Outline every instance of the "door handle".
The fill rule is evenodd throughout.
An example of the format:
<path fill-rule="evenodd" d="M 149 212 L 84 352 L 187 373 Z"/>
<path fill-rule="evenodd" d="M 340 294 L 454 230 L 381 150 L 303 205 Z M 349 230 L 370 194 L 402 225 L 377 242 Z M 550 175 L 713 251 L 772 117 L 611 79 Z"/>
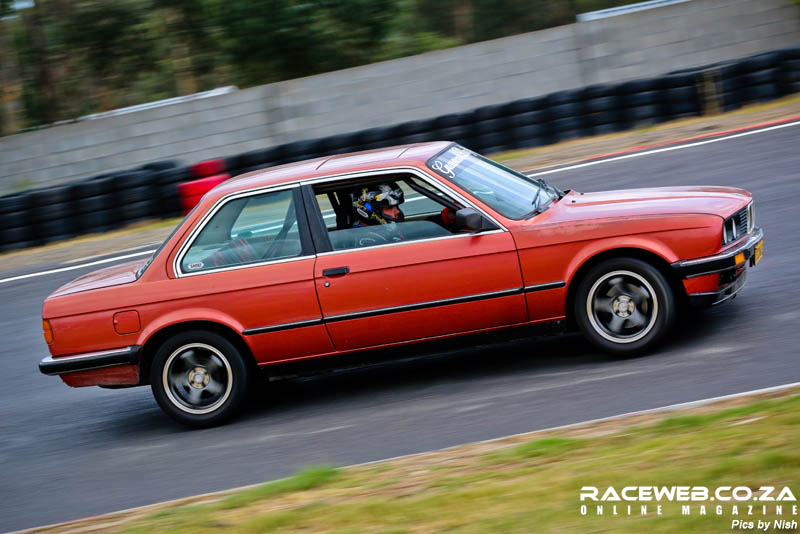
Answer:
<path fill-rule="evenodd" d="M 332 268 L 326 269 L 322 271 L 322 275 L 326 277 L 330 277 L 341 276 L 345 275 L 349 273 L 349 267 L 344 266 L 342 267 Z"/>

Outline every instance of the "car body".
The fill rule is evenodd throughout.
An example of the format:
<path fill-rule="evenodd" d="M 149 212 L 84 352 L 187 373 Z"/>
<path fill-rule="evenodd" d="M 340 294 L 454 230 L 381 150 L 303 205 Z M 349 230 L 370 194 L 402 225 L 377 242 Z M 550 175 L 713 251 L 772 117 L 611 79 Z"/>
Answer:
<path fill-rule="evenodd" d="M 746 190 L 718 187 L 674 187 L 590 193 L 563 192 L 545 182 L 526 177 L 450 142 L 433 142 L 327 157 L 256 171 L 227 181 L 206 194 L 150 259 L 109 267 L 83 276 L 53 292 L 43 303 L 43 325 L 51 356 L 39 363 L 42 373 L 60 376 L 70 386 L 124 387 L 150 384 L 161 407 L 179 422 L 199 426 L 215 424 L 232 415 L 243 400 L 245 385 L 256 371 L 281 363 L 315 359 L 517 326 L 555 323 L 577 327 L 599 348 L 623 356 L 648 350 L 663 338 L 683 302 L 706 307 L 734 297 L 763 252 L 763 231 L 754 225 L 752 197 Z M 404 222 L 377 226 L 359 224 L 352 199 L 381 183 L 404 191 Z"/>

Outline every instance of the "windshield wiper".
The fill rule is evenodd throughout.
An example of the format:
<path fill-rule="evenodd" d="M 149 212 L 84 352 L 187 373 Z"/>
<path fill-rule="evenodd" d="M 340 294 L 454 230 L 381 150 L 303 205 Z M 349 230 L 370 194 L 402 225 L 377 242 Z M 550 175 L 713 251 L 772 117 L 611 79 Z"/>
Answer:
<path fill-rule="evenodd" d="M 546 181 L 544 178 L 539 178 L 538 180 L 554 193 L 555 196 L 560 200 L 565 194 L 565 193 L 555 186 Z"/>
<path fill-rule="evenodd" d="M 539 188 L 537 191 L 536 195 L 535 195 L 533 200 L 530 204 L 536 208 L 534 209 L 538 209 L 538 200 L 541 193 L 544 189 L 544 188 L 541 184 Z"/>

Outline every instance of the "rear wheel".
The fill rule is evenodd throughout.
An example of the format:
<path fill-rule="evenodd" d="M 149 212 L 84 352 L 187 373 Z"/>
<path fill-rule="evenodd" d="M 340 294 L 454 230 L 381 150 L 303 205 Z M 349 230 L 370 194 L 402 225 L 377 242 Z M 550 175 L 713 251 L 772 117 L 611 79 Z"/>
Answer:
<path fill-rule="evenodd" d="M 218 424 L 233 416 L 238 410 L 246 396 L 248 383 L 247 366 L 239 350 L 227 339 L 213 332 L 189 331 L 173 336 L 160 347 L 153 360 L 150 372 L 150 382 L 154 397 L 164 412 L 174 419 L 189 426 L 206 427 Z"/>
<path fill-rule="evenodd" d="M 577 324 L 587 340 L 603 351 L 619 356 L 631 356 L 648 350 L 655 346 L 672 326 L 675 316 L 676 301 L 670 285 L 661 273 L 649 263 L 634 258 L 618 258 L 604 261 L 591 269 L 581 280 L 577 289 L 574 308 Z"/>

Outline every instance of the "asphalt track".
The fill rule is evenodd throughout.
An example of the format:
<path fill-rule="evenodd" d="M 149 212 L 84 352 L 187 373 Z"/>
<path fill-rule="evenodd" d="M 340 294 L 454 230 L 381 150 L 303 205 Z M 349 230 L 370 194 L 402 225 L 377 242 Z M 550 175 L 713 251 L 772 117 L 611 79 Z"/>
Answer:
<path fill-rule="evenodd" d="M 755 194 L 757 221 L 766 233 L 765 256 L 738 297 L 724 305 L 683 317 L 670 343 L 655 353 L 635 360 L 613 361 L 593 350 L 577 335 L 546 337 L 477 347 L 457 353 L 278 383 L 254 401 L 240 418 L 225 427 L 195 431 L 184 430 L 163 416 L 147 388 L 112 391 L 95 388 L 72 389 L 38 372 L 36 363 L 47 353 L 40 329 L 41 300 L 55 288 L 97 266 L 0 283 L 0 336 L 4 348 L 0 361 L 2 415 L 0 425 L 0 531 L 28 528 L 283 477 L 302 467 L 321 464 L 348 465 L 624 413 L 800 381 L 800 253 L 800 125 L 708 144 L 614 160 L 546 176 L 559 187 L 585 191 L 663 185 L 727 185 L 747 188 Z M 2 274 L 2 278 L 60 266 L 52 265 Z"/>

